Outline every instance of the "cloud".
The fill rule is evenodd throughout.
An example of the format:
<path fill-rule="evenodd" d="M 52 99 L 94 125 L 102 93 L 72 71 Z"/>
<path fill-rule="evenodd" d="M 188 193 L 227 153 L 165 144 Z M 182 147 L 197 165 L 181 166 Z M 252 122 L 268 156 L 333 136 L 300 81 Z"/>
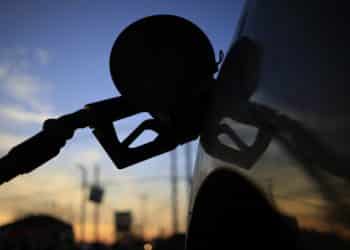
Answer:
<path fill-rule="evenodd" d="M 4 65 L 0 65 L 0 80 L 6 77 L 9 72 L 10 67 L 8 66 L 10 65 L 2 64 Z"/>
<path fill-rule="evenodd" d="M 75 161 L 79 160 L 79 163 L 85 163 L 91 165 L 91 164 L 95 164 L 104 157 L 100 150 L 90 148 L 92 149 L 86 149 L 80 152 L 78 152 L 74 158 Z"/>
<path fill-rule="evenodd" d="M 3 56 L 0 60 L 0 95 L 1 99 L 0 106 L 0 117 L 21 123 L 39 123 L 52 116 L 49 111 L 53 110 L 51 103 L 49 98 L 52 86 L 50 82 L 45 81 L 32 71 L 38 63 L 43 64 L 47 64 L 49 61 L 49 54 L 47 50 L 41 49 L 31 50 L 33 51 L 24 50 L 20 53 L 15 49 L 8 49 L 6 53 L 2 53 Z M 26 62 L 27 67 L 24 67 L 21 62 Z M 33 57 L 30 55 L 34 55 L 37 60 L 33 62 Z"/>
<path fill-rule="evenodd" d="M 25 123 L 37 123 L 42 124 L 46 119 L 54 117 L 54 115 L 48 113 L 42 112 L 35 112 L 27 111 L 22 108 L 18 106 L 12 106 L 2 105 L 0 111 L 0 118 L 3 120 L 11 120 L 16 122 Z"/>
<path fill-rule="evenodd" d="M 50 60 L 50 56 L 48 51 L 44 49 L 40 48 L 36 49 L 36 56 L 38 60 L 41 65 L 46 65 L 48 64 Z"/>
<path fill-rule="evenodd" d="M 25 140 L 25 138 L 21 136 L 5 133 L 0 133 L 0 152 L 4 152 L 9 150 L 12 147 Z"/>
<path fill-rule="evenodd" d="M 33 96 L 38 92 L 39 88 L 38 84 L 38 80 L 33 77 L 33 76 L 23 74 L 20 74 L 16 75 L 12 75 L 7 78 L 4 82 L 5 83 L 5 87 L 10 95 L 11 95 L 16 98 L 21 100 L 25 100 L 29 97 Z"/>
<path fill-rule="evenodd" d="M 43 96 L 43 93 L 47 92 L 49 88 L 49 84 L 45 84 L 38 78 L 29 74 L 21 73 L 16 73 L 14 74 L 9 74 L 3 81 L 2 86 L 6 94 L 13 99 L 18 102 L 22 102 L 23 104 L 32 108 L 40 111 L 49 109 L 48 104 L 43 102 L 39 100 L 39 96 Z"/>

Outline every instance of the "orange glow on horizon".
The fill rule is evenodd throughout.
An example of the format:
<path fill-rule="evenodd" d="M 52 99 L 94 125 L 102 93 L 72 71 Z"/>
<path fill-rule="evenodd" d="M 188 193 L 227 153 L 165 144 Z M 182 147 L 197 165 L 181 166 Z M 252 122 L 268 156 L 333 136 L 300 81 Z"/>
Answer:
<path fill-rule="evenodd" d="M 298 222 L 299 227 L 303 229 L 309 230 L 313 230 L 326 233 L 334 233 L 341 237 L 345 239 L 350 239 L 350 229 L 343 225 L 338 222 L 332 221 L 329 217 L 326 209 L 327 205 L 324 200 L 318 199 L 312 199 L 318 203 L 318 206 L 308 206 L 303 199 L 298 200 L 298 199 L 281 199 L 277 201 L 278 207 L 281 212 L 296 218 Z"/>

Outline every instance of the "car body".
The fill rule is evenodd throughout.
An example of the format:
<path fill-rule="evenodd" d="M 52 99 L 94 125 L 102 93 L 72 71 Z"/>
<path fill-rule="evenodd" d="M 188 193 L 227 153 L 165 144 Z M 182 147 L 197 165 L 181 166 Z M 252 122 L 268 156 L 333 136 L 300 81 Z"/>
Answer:
<path fill-rule="evenodd" d="M 199 144 L 193 180 L 191 201 L 189 211 L 190 218 L 187 241 L 187 249 L 207 249 L 227 243 L 234 245 L 245 243 L 248 249 L 256 243 L 288 247 L 294 247 L 298 244 L 308 245 L 311 249 L 326 241 L 330 235 L 347 245 L 350 234 L 349 212 L 350 202 L 346 196 L 349 185 L 349 172 L 347 167 L 349 155 L 349 78 L 348 70 L 350 54 L 350 36 L 346 24 L 349 19 L 346 13 L 345 1 L 315 1 L 287 0 L 283 1 L 269 0 L 247 0 L 235 36 L 217 77 L 218 85 Z M 228 133 L 222 131 L 222 126 L 228 127 L 244 140 L 256 141 L 260 128 L 253 128 L 236 121 L 241 101 L 247 100 L 266 106 L 296 122 L 312 133 L 333 158 L 327 162 L 325 154 L 313 147 L 297 148 L 293 151 L 308 154 L 307 161 L 300 159 L 289 148 L 274 137 L 265 150 L 251 165 L 241 161 L 241 156 L 233 157 L 237 150 Z M 321 241 L 309 243 L 312 237 Z M 249 159 L 249 153 L 242 150 L 241 155 L 246 154 Z M 341 249 L 334 243 L 334 249 Z M 304 138 L 307 146 L 309 138 Z M 289 140 L 295 140 L 292 135 Z"/>

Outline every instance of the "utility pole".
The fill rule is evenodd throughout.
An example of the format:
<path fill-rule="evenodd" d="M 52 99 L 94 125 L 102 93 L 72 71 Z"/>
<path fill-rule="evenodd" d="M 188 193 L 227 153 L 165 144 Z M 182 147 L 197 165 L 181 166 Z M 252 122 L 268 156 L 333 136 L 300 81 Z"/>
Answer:
<path fill-rule="evenodd" d="M 186 175 L 187 187 L 188 197 L 188 201 L 190 201 L 191 195 L 192 177 L 192 161 L 193 163 L 192 154 L 192 150 L 191 143 L 187 143 L 185 146 L 186 162 Z"/>
<path fill-rule="evenodd" d="M 140 198 L 141 204 L 140 208 L 141 208 L 140 214 L 142 217 L 141 216 L 140 227 L 140 233 L 143 239 L 145 239 L 145 234 L 147 222 L 147 207 L 148 195 L 143 193 L 141 195 L 140 193 Z"/>
<path fill-rule="evenodd" d="M 100 203 L 98 202 L 95 203 L 94 220 L 95 238 L 95 242 L 98 242 L 99 240 L 99 219 L 100 215 L 99 213 Z M 100 182 L 99 177 L 100 179 L 100 170 L 98 166 L 96 165 L 94 168 L 94 184 L 96 187 L 100 187 Z"/>
<path fill-rule="evenodd" d="M 270 177 L 267 181 L 267 186 L 268 194 L 270 197 L 272 203 L 275 204 L 275 198 L 273 192 L 273 179 L 271 178 Z"/>
<path fill-rule="evenodd" d="M 172 222 L 173 232 L 174 234 L 178 233 L 178 213 L 177 200 L 178 196 L 177 183 L 178 179 L 177 178 L 177 164 L 178 166 L 177 158 L 176 149 L 170 153 L 171 165 L 171 177 L 170 175 L 171 181 L 171 194 L 172 214 Z"/>
<path fill-rule="evenodd" d="M 82 244 L 85 240 L 85 233 L 86 209 L 86 199 L 85 188 L 87 185 L 87 170 L 82 165 L 78 165 L 78 167 L 81 171 L 81 200 L 80 219 L 80 226 L 81 240 Z"/>
<path fill-rule="evenodd" d="M 191 143 L 187 143 L 185 146 L 186 164 L 185 169 L 186 167 L 186 179 L 187 185 L 188 203 L 188 209 L 190 205 L 191 194 L 192 178 L 192 160 L 193 162 L 192 155 L 192 150 Z M 188 225 L 188 221 L 187 222 L 186 224 Z M 187 219 L 188 220 L 188 216 Z"/>
<path fill-rule="evenodd" d="M 69 209 L 69 219 L 71 222 L 73 226 L 75 223 L 75 215 L 74 208 L 72 204 L 69 204 L 68 211 Z"/>

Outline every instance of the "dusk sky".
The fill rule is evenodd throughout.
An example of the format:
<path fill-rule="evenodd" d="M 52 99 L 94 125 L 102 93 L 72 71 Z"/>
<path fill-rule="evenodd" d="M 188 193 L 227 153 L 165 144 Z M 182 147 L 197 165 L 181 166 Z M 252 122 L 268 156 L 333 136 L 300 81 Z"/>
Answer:
<path fill-rule="evenodd" d="M 58 1 L 10 1 L 2 0 L 0 6 L 0 156 L 4 155 L 10 148 L 39 131 L 44 120 L 50 117 L 55 117 L 78 110 L 88 103 L 119 95 L 111 80 L 108 67 L 110 50 L 118 34 L 129 24 L 145 16 L 156 14 L 174 14 L 189 19 L 203 29 L 210 39 L 217 55 L 220 49 L 226 52 L 232 39 L 242 6 L 243 0 L 224 1 L 190 1 L 186 0 L 170 1 L 159 0 L 147 1 L 74 1 L 70 0 Z M 156 235 L 161 231 L 168 233 L 170 229 L 169 155 L 163 155 L 125 170 L 117 170 L 87 128 L 76 133 L 74 137 L 62 151 L 60 155 L 29 175 L 23 176 L 0 187 L 0 224 L 8 222 L 17 216 L 27 213 L 45 211 L 63 215 L 79 223 L 80 173 L 77 165 L 82 164 L 88 169 L 91 182 L 93 166 L 97 165 L 101 167 L 101 182 L 105 185 L 106 194 L 101 210 L 101 239 L 110 242 L 114 240 L 114 228 L 113 211 L 131 209 L 135 214 L 135 224 L 146 221 L 145 230 L 148 236 Z M 182 178 L 179 185 L 180 193 L 181 230 L 185 231 L 186 189 Z M 130 129 L 136 127 L 146 115 L 142 115 L 117 124 L 124 137 Z M 179 176 L 184 176 L 183 148 L 179 148 L 180 162 Z M 145 207 L 141 206 L 141 198 L 144 194 L 148 195 Z M 88 235 L 91 240 L 92 227 L 89 219 Z M 89 218 L 93 207 L 89 205 Z M 75 231 L 79 237 L 79 228 Z M 196 149 L 193 143 L 194 155 Z"/>
<path fill-rule="evenodd" d="M 79 110 L 86 104 L 119 95 L 111 79 L 109 71 L 109 57 L 112 46 L 119 33 L 131 23 L 146 16 L 157 14 L 172 14 L 184 17 L 198 25 L 208 36 L 219 59 L 219 50 L 227 52 L 236 29 L 237 22 L 243 7 L 243 0 L 228 0 L 208 1 L 180 0 L 102 1 L 64 0 L 60 1 L 32 0 L 23 1 L 15 0 L 1 0 L 0 5 L 0 157 L 6 154 L 12 147 L 39 132 L 45 120 Z M 0 225 L 8 223 L 21 216 L 31 213 L 48 213 L 56 215 L 73 222 L 76 236 L 80 239 L 79 210 L 81 198 L 81 173 L 78 166 L 83 165 L 89 172 L 89 183 L 93 182 L 93 168 L 98 165 L 101 170 L 100 180 L 105 189 L 105 195 L 101 208 L 100 240 L 113 243 L 115 234 L 113 213 L 118 210 L 131 210 L 134 214 L 134 230 L 140 233 L 142 223 L 146 236 L 153 237 L 160 233 L 171 234 L 170 165 L 169 155 L 165 154 L 123 170 L 118 171 L 94 137 L 89 129 L 78 130 L 58 156 L 30 174 L 18 178 L 0 187 Z M 281 198 L 276 202 L 285 211 L 297 214 L 307 224 L 329 229 L 329 225 L 325 226 L 322 220 L 329 205 L 323 198 L 314 180 L 306 175 L 304 169 L 286 155 L 277 144 L 273 142 L 251 173 L 263 180 L 273 180 L 274 195 Z M 186 227 L 187 193 L 185 182 L 185 163 L 183 147 L 179 147 L 177 151 L 179 158 L 179 197 L 180 229 L 183 233 Z M 115 123 L 122 139 L 146 118 L 146 113 Z M 93 204 L 88 204 L 87 240 L 93 240 Z M 197 142 L 192 142 L 193 159 L 197 150 Z M 332 181 L 339 186 L 349 187 L 340 181 Z M 348 227 L 340 229 L 350 235 Z M 150 139 L 149 133 L 143 139 Z"/>

